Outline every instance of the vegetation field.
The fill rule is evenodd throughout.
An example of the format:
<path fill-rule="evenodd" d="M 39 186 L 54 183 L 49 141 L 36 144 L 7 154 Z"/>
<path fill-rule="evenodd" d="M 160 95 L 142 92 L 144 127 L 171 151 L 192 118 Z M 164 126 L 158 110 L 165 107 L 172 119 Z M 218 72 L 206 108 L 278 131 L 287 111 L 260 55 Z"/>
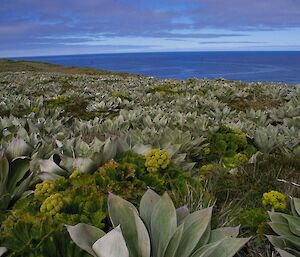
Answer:
<path fill-rule="evenodd" d="M 300 255 L 300 87 L 268 83 L 247 83 L 222 79 L 211 80 L 190 78 L 186 80 L 160 79 L 122 73 L 23 61 L 0 60 L 0 256 L 41 257 L 81 257 L 85 256 L 108 257 L 182 257 L 278 256 L 287 257 Z"/>

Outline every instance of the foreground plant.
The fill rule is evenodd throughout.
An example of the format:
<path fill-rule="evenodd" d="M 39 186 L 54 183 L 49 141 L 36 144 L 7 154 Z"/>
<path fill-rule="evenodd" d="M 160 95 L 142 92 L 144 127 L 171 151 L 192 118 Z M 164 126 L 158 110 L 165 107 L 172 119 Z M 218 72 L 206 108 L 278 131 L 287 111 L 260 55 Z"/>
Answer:
<path fill-rule="evenodd" d="M 284 210 L 286 207 L 286 200 L 285 196 L 281 193 L 277 191 L 272 190 L 272 191 L 263 194 L 262 203 L 264 206 L 268 206 L 272 208 L 272 211 L 277 210 Z"/>
<path fill-rule="evenodd" d="M 165 151 L 158 149 L 153 149 L 146 155 L 146 159 L 145 166 L 146 166 L 148 171 L 151 172 L 157 172 L 159 168 L 164 169 L 166 169 L 169 164 L 170 164 L 171 160 L 168 153 Z"/>
<path fill-rule="evenodd" d="M 33 174 L 29 172 L 30 164 L 30 160 L 28 157 L 22 156 L 17 157 L 9 161 L 5 154 L 3 150 L 0 150 L 0 210 L 6 210 L 10 206 L 11 202 L 21 198 L 24 193 L 28 188 L 32 179 Z"/>
<path fill-rule="evenodd" d="M 269 224 L 273 230 L 273 231 L 280 236 L 267 235 L 270 242 L 274 245 L 276 250 L 280 253 L 281 257 L 300 257 L 300 199 L 296 198 L 292 198 L 291 203 L 292 211 L 292 215 L 282 213 L 274 212 L 269 212 L 269 214 L 271 221 Z"/>
<path fill-rule="evenodd" d="M 237 238 L 239 231 L 239 227 L 228 227 L 211 230 L 210 221 L 211 223 L 212 208 L 208 208 L 197 211 L 193 213 L 189 213 L 188 207 L 182 207 L 176 210 L 171 199 L 167 193 L 161 197 L 153 191 L 149 189 L 142 198 L 140 204 L 139 211 L 129 202 L 115 195 L 110 194 L 108 200 L 108 205 L 109 215 L 114 229 L 107 234 L 98 228 L 82 223 L 72 226 L 67 225 L 67 229 L 73 241 L 81 248 L 93 256 L 98 257 L 197 257 L 211 257 L 215 256 L 222 257 L 232 257 L 242 247 L 248 242 L 249 238 Z"/>
<path fill-rule="evenodd" d="M 198 203 L 200 200 L 200 192 L 205 192 L 201 188 L 201 184 L 194 178 L 183 172 L 179 167 L 172 163 L 164 170 L 153 173 L 148 172 L 144 166 L 145 160 L 144 156 L 129 152 L 121 154 L 116 160 L 111 160 L 102 166 L 93 174 L 80 173 L 74 172 L 73 176 L 66 178 L 61 178 L 54 181 L 44 181 L 36 185 L 34 192 L 27 197 L 16 202 L 11 211 L 1 213 L 0 220 L 0 246 L 6 247 L 8 250 L 7 256 L 34 257 L 46 257 L 50 256 L 65 257 L 70 256 L 75 257 L 75 254 L 64 254 L 70 250 L 63 251 L 59 250 L 62 242 L 58 239 L 64 236 L 65 244 L 73 251 L 72 245 L 82 254 L 78 256 L 83 257 L 82 252 L 77 246 L 75 246 L 65 230 L 64 224 L 74 225 L 80 223 L 86 223 L 102 229 L 111 227 L 109 220 L 109 215 L 107 209 L 107 193 L 111 191 L 137 205 L 148 187 L 154 188 L 159 194 L 167 190 L 178 207 L 188 200 L 186 200 L 189 194 L 189 188 L 193 185 L 199 195 L 194 195 L 193 200 Z M 54 254 L 45 254 L 48 243 L 51 244 L 52 248 L 60 251 L 60 255 Z M 209 204 L 209 196 L 202 202 Z M 59 240 L 51 241 L 53 236 Z M 37 231 L 42 232 L 37 234 L 31 231 Z M 15 235 L 22 235 L 20 238 Z M 25 238 L 24 235 L 31 235 Z M 44 224 L 46 219 L 48 224 Z"/>
<path fill-rule="evenodd" d="M 7 251 L 8 250 L 4 247 L 0 247 L 0 256 L 3 256 Z"/>

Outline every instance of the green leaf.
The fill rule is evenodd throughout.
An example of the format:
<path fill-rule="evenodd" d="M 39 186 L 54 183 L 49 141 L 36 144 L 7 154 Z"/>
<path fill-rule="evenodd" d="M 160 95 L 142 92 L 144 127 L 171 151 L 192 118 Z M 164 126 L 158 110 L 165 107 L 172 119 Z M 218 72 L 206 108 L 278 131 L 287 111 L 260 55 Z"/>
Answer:
<path fill-rule="evenodd" d="M 148 115 L 146 115 L 143 120 L 143 124 L 147 127 L 152 127 L 153 125 L 153 123 L 151 117 Z"/>
<path fill-rule="evenodd" d="M 73 163 L 73 168 L 77 168 L 80 172 L 85 173 L 90 173 L 94 172 L 97 168 L 97 164 L 94 161 L 87 157 L 76 157 Z"/>
<path fill-rule="evenodd" d="M 92 246 L 97 240 L 105 235 L 105 233 L 101 230 L 93 226 L 82 223 L 80 223 L 74 226 L 66 225 L 65 225 L 69 233 L 71 238 L 74 242 L 77 245 L 82 249 L 86 251 L 90 254 L 95 257 L 98 257 L 92 248 Z"/>
<path fill-rule="evenodd" d="M 118 196 L 111 193 L 110 192 L 108 199 L 108 210 L 110 219 L 114 227 L 117 227 L 126 216 L 130 211 L 131 209 L 138 214 L 138 212 L 135 206 L 134 205 Z"/>
<path fill-rule="evenodd" d="M 181 242 L 180 243 L 178 250 L 176 254 L 176 257 L 188 257 L 194 251 L 198 249 L 195 249 L 200 240 L 207 230 L 207 228 L 210 224 L 212 212 L 212 208 L 207 208 L 202 210 L 194 212 L 186 217 L 183 222 L 184 226 L 184 230 Z"/>
<path fill-rule="evenodd" d="M 291 254 L 296 255 L 294 256 L 299 257 L 300 255 L 300 251 L 296 251 L 295 249 L 287 248 L 284 249 L 286 250 Z"/>
<path fill-rule="evenodd" d="M 241 248 L 248 242 L 250 238 L 227 238 L 221 242 L 216 248 L 215 246 L 215 250 L 210 253 L 207 257 L 231 257 L 235 255 L 240 249 Z"/>
<path fill-rule="evenodd" d="M 150 189 L 148 189 L 141 199 L 140 204 L 139 210 L 140 212 L 140 216 L 146 225 L 149 231 L 150 231 L 151 223 L 151 216 L 154 209 L 154 207 L 160 199 L 160 197 L 157 193 Z"/>
<path fill-rule="evenodd" d="M 11 163 L 11 165 L 10 170 L 11 170 L 9 178 L 8 177 L 7 190 L 10 192 L 12 192 L 15 188 L 18 182 L 22 180 L 27 172 L 29 171 L 30 161 L 31 160 L 27 157 L 21 157 L 14 159 Z"/>
<path fill-rule="evenodd" d="M 278 253 L 279 253 L 281 257 L 298 257 L 296 256 L 291 254 L 281 249 L 275 248 Z"/>
<path fill-rule="evenodd" d="M 7 248 L 3 247 L 0 247 L 0 256 L 2 256 L 7 252 Z"/>
<path fill-rule="evenodd" d="M 178 248 L 181 238 L 182 238 L 184 225 L 182 223 L 177 229 L 174 234 L 170 240 L 164 255 L 164 257 L 174 257 Z"/>
<path fill-rule="evenodd" d="M 299 237 L 295 236 L 280 236 L 294 246 L 293 249 L 296 247 L 296 250 L 300 251 L 300 242 Z"/>
<path fill-rule="evenodd" d="M 129 253 L 124 239 L 122 235 L 122 233 L 120 227 L 116 227 L 111 231 L 101 238 L 94 243 L 92 247 L 93 251 L 95 252 L 97 257 L 129 257 Z"/>
<path fill-rule="evenodd" d="M 291 232 L 299 237 L 300 237 L 300 217 L 296 217 L 289 215 L 283 215 L 284 219 L 285 217 L 288 222 L 288 225 L 290 229 Z"/>
<path fill-rule="evenodd" d="M 283 249 L 287 246 L 285 240 L 279 236 L 276 236 L 268 235 L 266 236 L 271 243 L 274 247 Z"/>
<path fill-rule="evenodd" d="M 203 234 L 201 238 L 197 244 L 196 248 L 194 249 L 198 249 L 207 244 L 209 241 L 211 233 L 211 226 L 209 225 L 206 230 Z"/>
<path fill-rule="evenodd" d="M 284 217 L 282 213 L 276 212 L 268 212 L 268 214 L 272 222 L 279 223 L 283 223 L 288 224 L 287 220 Z"/>
<path fill-rule="evenodd" d="M 222 243 L 225 239 L 222 239 L 222 240 L 215 242 L 207 244 L 203 246 L 194 252 L 191 256 L 192 257 L 206 257 L 210 256 L 210 254 L 214 251 L 216 247 Z"/>
<path fill-rule="evenodd" d="M 80 138 L 77 138 L 75 142 L 75 146 L 74 149 L 77 156 L 85 156 L 89 155 L 89 151 L 90 149 L 89 145 Z"/>
<path fill-rule="evenodd" d="M 151 245 L 149 235 L 147 230 L 144 224 L 139 216 L 134 211 L 133 214 L 135 218 L 136 229 L 137 239 L 137 243 L 136 243 L 138 250 L 137 248 L 138 255 L 136 256 L 143 257 L 150 257 L 151 249 Z M 133 244 L 134 243 L 135 243 L 130 236 L 132 236 L 131 235 L 126 233 L 126 238 L 128 238 L 128 240 L 125 240 L 129 247 L 131 240 Z M 129 236 L 130 237 L 130 241 L 129 238 Z"/>
<path fill-rule="evenodd" d="M 226 227 L 215 229 L 211 231 L 209 243 L 211 243 L 219 241 L 227 237 L 234 238 L 235 238 L 238 236 L 239 232 L 239 226 L 235 227 Z"/>
<path fill-rule="evenodd" d="M 9 163 L 7 159 L 4 154 L 4 151 L 0 151 L 0 196 L 6 192 L 7 185 L 7 181 L 9 172 Z"/>
<path fill-rule="evenodd" d="M 181 207 L 176 209 L 177 220 L 177 224 L 180 225 L 183 221 L 190 213 L 190 212 L 187 206 L 183 206 Z"/>
<path fill-rule="evenodd" d="M 92 152 L 97 153 L 101 153 L 103 148 L 104 142 L 100 141 L 97 137 L 95 137 L 90 145 L 90 147 L 92 150 Z"/>
<path fill-rule="evenodd" d="M 284 223 L 269 222 L 268 224 L 269 224 L 273 231 L 277 234 L 281 236 L 290 235 L 292 235 L 291 231 L 288 225 Z"/>
<path fill-rule="evenodd" d="M 114 142 L 109 138 L 108 138 L 105 143 L 104 147 L 103 148 L 103 161 L 105 162 L 111 159 L 115 158 L 117 151 L 117 144 Z"/>
<path fill-rule="evenodd" d="M 137 209 L 132 204 L 118 196 L 110 194 L 108 200 L 108 209 L 110 218 L 114 227 L 120 225 L 123 232 L 123 235 L 127 245 L 131 257 L 150 257 L 150 241 L 149 237 L 148 232 L 144 224 L 140 218 Z"/>
<path fill-rule="evenodd" d="M 177 227 L 177 222 L 176 211 L 172 201 L 168 194 L 164 192 L 164 194 L 156 204 L 152 213 L 151 220 L 151 233 L 153 256 L 159 257 L 163 257 L 169 242 L 171 238 L 175 232 Z"/>
<path fill-rule="evenodd" d="M 23 199 L 32 194 L 34 194 L 34 190 L 28 190 L 23 193 L 22 194 L 20 198 L 21 199 Z"/>
<path fill-rule="evenodd" d="M 184 154 L 177 154 L 173 159 L 174 162 L 179 164 L 180 163 L 184 161 L 186 157 L 186 156 L 185 152 Z"/>
<path fill-rule="evenodd" d="M 24 127 L 20 127 L 17 133 L 17 135 L 18 135 L 22 138 L 27 141 L 31 140 L 30 139 L 26 130 Z"/>
<path fill-rule="evenodd" d="M 171 158 L 178 152 L 181 146 L 181 144 L 172 144 L 174 145 L 170 145 L 164 148 L 163 150 L 167 151 Z"/>
<path fill-rule="evenodd" d="M 196 164 L 196 162 L 192 162 L 188 163 L 183 163 L 181 166 L 184 171 L 191 171 L 194 167 Z"/>
<path fill-rule="evenodd" d="M 129 145 L 126 141 L 125 139 L 121 138 L 119 138 L 117 142 L 117 151 L 120 152 L 125 152 L 130 150 L 130 146 Z"/>
<path fill-rule="evenodd" d="M 300 199 L 298 198 L 292 198 L 292 208 L 293 206 L 292 210 L 294 210 L 294 216 L 300 216 Z"/>
<path fill-rule="evenodd" d="M 61 155 L 60 157 L 61 159 L 60 166 L 69 171 L 70 171 L 74 168 L 73 167 L 74 158 L 64 155 Z"/>
<path fill-rule="evenodd" d="M 5 194 L 1 196 L 0 197 L 0 210 L 6 210 L 8 207 L 10 203 L 11 199 L 11 195 L 9 194 Z"/>
<path fill-rule="evenodd" d="M 28 156 L 32 151 L 33 150 L 31 146 L 24 141 L 20 136 L 17 136 L 10 144 L 7 149 L 7 153 L 8 159 L 12 160 L 13 159 L 20 156 Z"/>
<path fill-rule="evenodd" d="M 49 159 L 47 160 L 41 160 L 39 161 L 40 167 L 40 171 L 43 173 L 48 173 L 60 176 L 63 176 L 68 175 L 68 172 L 56 164 L 53 160 Z"/>
<path fill-rule="evenodd" d="M 12 193 L 12 197 L 16 199 L 20 198 L 22 195 L 29 187 L 33 177 L 33 173 L 29 173 L 31 174 L 23 180 L 13 191 Z"/>
<path fill-rule="evenodd" d="M 150 145 L 137 144 L 133 146 L 132 150 L 137 153 L 141 155 L 146 155 L 152 148 L 152 146 Z"/>
<path fill-rule="evenodd" d="M 54 181 L 61 178 L 63 177 L 54 173 L 45 172 L 41 172 L 38 174 L 38 178 L 44 181 L 47 180 L 48 180 Z"/>

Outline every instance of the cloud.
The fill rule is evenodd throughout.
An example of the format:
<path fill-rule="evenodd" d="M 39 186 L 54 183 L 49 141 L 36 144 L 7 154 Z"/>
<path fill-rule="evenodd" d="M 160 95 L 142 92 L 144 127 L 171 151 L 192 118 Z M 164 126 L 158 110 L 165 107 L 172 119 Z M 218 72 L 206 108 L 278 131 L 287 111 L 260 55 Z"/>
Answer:
<path fill-rule="evenodd" d="M 221 0 L 212 0 L 206 1 L 194 1 L 199 3 L 198 7 L 188 14 L 194 21 L 194 27 L 202 26 L 227 28 L 234 29 L 251 29 L 260 30 L 284 28 L 299 27 L 300 25 L 300 1 L 296 0 L 254 0 L 250 1 L 230 0 L 223 1 Z"/>
<path fill-rule="evenodd" d="M 200 42 L 198 43 L 202 45 L 219 44 L 265 44 L 266 42 L 250 41 L 202 41 L 204 42 Z"/>
<path fill-rule="evenodd" d="M 152 37 L 157 37 L 170 39 L 177 38 L 195 38 L 193 39 L 202 38 L 212 38 L 231 37 L 236 37 L 247 36 L 246 34 L 230 33 L 181 33 L 163 32 L 156 32 L 158 33 L 153 33 L 149 35 L 145 35 L 145 36 Z"/>
<path fill-rule="evenodd" d="M 112 0 L 53 0 L 49 1 L 33 0 L 1 0 L 0 9 L 0 49 L 17 49 L 32 48 L 38 45 L 50 49 L 48 45 L 54 46 L 71 45 L 91 45 L 95 44 L 104 45 L 113 45 L 111 41 L 117 38 L 142 38 L 150 40 L 155 39 L 180 41 L 202 39 L 213 39 L 222 38 L 225 45 L 232 41 L 225 39 L 242 37 L 246 40 L 237 40 L 244 45 L 252 31 L 261 31 L 294 28 L 300 28 L 300 0 L 254 0 L 250 1 L 232 0 Z M 131 46 L 138 48 L 138 41 Z M 201 43 L 209 45 L 209 41 Z M 158 47 L 157 41 L 153 46 Z M 125 45 L 129 46 L 129 43 L 121 43 Z"/>

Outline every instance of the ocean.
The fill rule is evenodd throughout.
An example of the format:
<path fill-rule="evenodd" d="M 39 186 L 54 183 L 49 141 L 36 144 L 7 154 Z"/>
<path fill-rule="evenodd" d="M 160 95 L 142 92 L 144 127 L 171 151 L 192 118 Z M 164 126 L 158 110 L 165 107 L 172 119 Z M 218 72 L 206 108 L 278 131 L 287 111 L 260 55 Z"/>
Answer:
<path fill-rule="evenodd" d="M 271 82 L 283 82 L 289 84 L 295 84 L 300 83 L 300 52 L 286 51 L 278 52 L 178 52 L 144 53 L 128 53 L 76 55 L 60 56 L 48 56 L 12 58 L 18 60 L 22 59 L 25 60 L 42 61 L 57 64 L 71 66 L 90 67 L 113 71 L 119 71 L 145 75 L 161 78 L 169 78 L 184 79 L 193 77 L 198 78 L 206 78 L 210 79 L 221 78 L 232 80 L 240 80 L 250 82 L 266 81 Z"/>

